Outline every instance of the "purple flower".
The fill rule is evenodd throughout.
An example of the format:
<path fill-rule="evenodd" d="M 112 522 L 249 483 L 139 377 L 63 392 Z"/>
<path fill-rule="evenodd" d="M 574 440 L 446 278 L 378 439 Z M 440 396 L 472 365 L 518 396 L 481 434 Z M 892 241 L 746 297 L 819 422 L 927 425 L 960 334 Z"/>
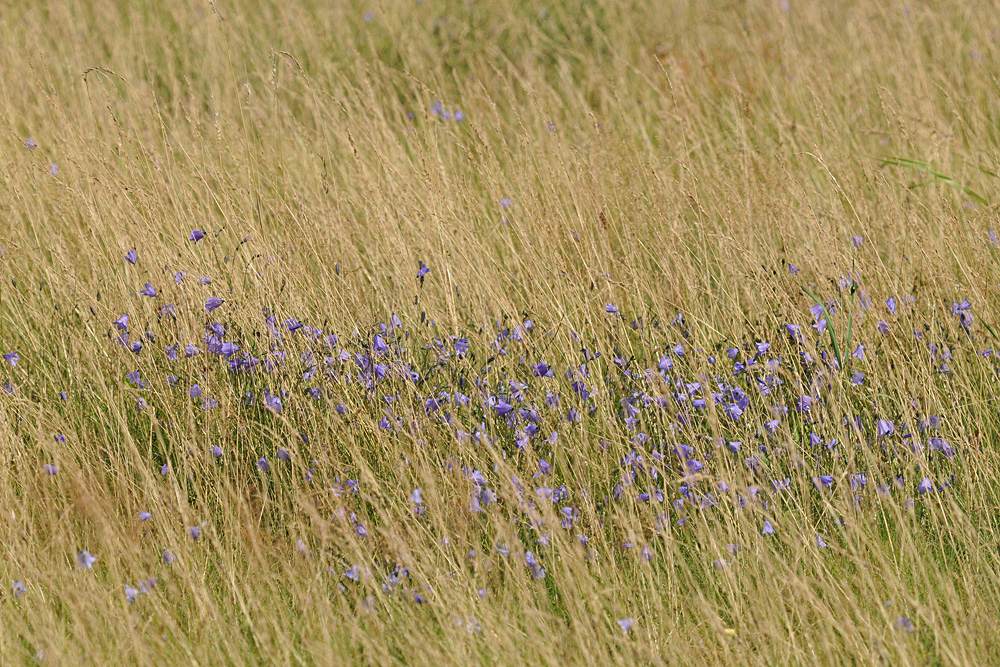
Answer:
<path fill-rule="evenodd" d="M 264 396 L 264 403 L 268 409 L 276 413 L 280 413 L 283 407 L 281 399 L 277 396 L 265 391 Z"/>
<path fill-rule="evenodd" d="M 211 296 L 207 298 L 205 306 L 206 310 L 210 313 L 223 304 L 223 300 L 217 297 Z"/>
<path fill-rule="evenodd" d="M 52 476 L 56 475 L 58 471 L 56 466 L 52 464 L 44 464 L 43 467 L 46 475 Z"/>
<path fill-rule="evenodd" d="M 201 537 L 202 531 L 199 526 L 193 526 L 189 527 L 188 531 L 192 541 L 197 541 Z"/>
<path fill-rule="evenodd" d="M 789 264 L 789 270 L 792 275 L 797 275 L 800 271 L 800 269 L 794 265 L 793 264 Z"/>
<path fill-rule="evenodd" d="M 863 236 L 856 235 L 851 237 L 852 243 L 857 250 L 862 245 L 864 240 Z"/>
<path fill-rule="evenodd" d="M 163 562 L 168 565 L 175 563 L 177 559 L 175 555 L 168 549 L 164 549 L 163 554 Z"/>
<path fill-rule="evenodd" d="M 175 281 L 179 286 L 186 276 L 186 272 L 181 271 L 174 274 L 173 277 Z"/>
<path fill-rule="evenodd" d="M 257 467 L 259 471 L 264 472 L 268 472 L 269 468 L 269 464 L 265 457 L 261 457 L 257 462 Z"/>
<path fill-rule="evenodd" d="M 77 569 L 91 569 L 98 559 L 93 556 L 86 550 L 83 550 L 77 553 Z"/>
<path fill-rule="evenodd" d="M 213 447 L 212 452 L 213 456 L 217 459 L 221 458 L 223 454 L 223 449 L 219 446 L 217 445 Z"/>
<path fill-rule="evenodd" d="M 124 255 L 124 259 L 131 264 L 136 264 L 137 260 L 137 254 L 134 248 L 129 251 Z"/>
<path fill-rule="evenodd" d="M 119 331 L 127 330 L 129 321 L 129 314 L 123 314 L 116 320 L 113 323 Z"/>
<path fill-rule="evenodd" d="M 859 344 L 855 350 L 851 354 L 851 356 L 860 360 L 864 360 L 864 355 L 865 347 L 863 344 Z"/>
<path fill-rule="evenodd" d="M 815 539 L 818 548 L 823 549 L 828 547 L 827 543 L 824 540 L 821 535 L 816 535 Z"/>
<path fill-rule="evenodd" d="M 500 203 L 502 209 L 506 209 L 510 207 L 512 204 L 512 200 L 509 198 L 501 198 Z"/>
<path fill-rule="evenodd" d="M 24 581 L 12 581 L 12 591 L 15 596 L 15 599 L 20 599 L 27 592 L 26 587 Z"/>
<path fill-rule="evenodd" d="M 544 578 L 546 572 L 535 556 L 531 551 L 526 551 L 524 555 L 526 564 L 532 568 L 533 574 L 536 580 Z"/>
<path fill-rule="evenodd" d="M 888 324 L 884 321 L 879 320 L 877 327 L 878 331 L 884 335 L 889 333 L 890 329 Z"/>
<path fill-rule="evenodd" d="M 139 590 L 127 584 L 123 587 L 128 604 L 132 604 L 139 595 Z"/>
<path fill-rule="evenodd" d="M 914 632 L 914 628 L 913 624 L 911 620 L 905 617 L 899 617 L 896 622 L 895 627 L 909 632 Z"/>
<path fill-rule="evenodd" d="M 21 359 L 17 350 L 4 354 L 4 360 L 12 366 L 16 367 L 18 362 Z"/>
<path fill-rule="evenodd" d="M 930 492 L 933 490 L 933 486 L 928 477 L 924 477 L 918 485 L 917 489 L 921 494 L 925 494 Z"/>
<path fill-rule="evenodd" d="M 24 144 L 26 149 L 30 150 L 34 150 L 38 148 L 38 144 L 34 139 L 29 137 L 25 140 Z"/>
<path fill-rule="evenodd" d="M 160 471 L 162 476 L 165 476 L 169 474 L 170 469 L 169 464 L 164 463 L 161 467 Z"/>
<path fill-rule="evenodd" d="M 192 399 L 202 397 L 202 391 L 199 385 L 195 384 L 190 388 L 189 393 Z"/>
<path fill-rule="evenodd" d="M 156 291 L 151 284 L 147 282 L 142 290 L 140 290 L 140 294 L 144 295 L 148 297 L 156 297 Z"/>
<path fill-rule="evenodd" d="M 610 314 L 613 314 L 618 312 L 618 308 L 616 306 L 609 302 L 606 306 L 606 312 Z"/>
<path fill-rule="evenodd" d="M 894 426 L 892 422 L 888 420 L 883 419 L 879 419 L 877 425 L 877 432 L 879 437 L 885 437 L 894 433 Z"/>
<path fill-rule="evenodd" d="M 628 633 L 635 623 L 635 619 L 631 617 L 627 618 L 624 618 L 617 621 L 616 622 L 621 629 L 622 629 L 623 633 Z"/>
<path fill-rule="evenodd" d="M 464 112 L 460 110 L 456 110 L 454 113 L 454 120 L 457 122 L 461 122 L 465 120 L 466 116 Z"/>
<path fill-rule="evenodd" d="M 423 261 L 419 261 L 419 265 L 417 274 L 417 278 L 421 279 L 430 272 L 429 266 L 428 268 Z"/>
<path fill-rule="evenodd" d="M 762 535 L 774 535 L 775 531 L 772 525 L 769 520 L 765 520 L 763 524 Z"/>
<path fill-rule="evenodd" d="M 189 358 L 196 355 L 200 353 L 200 350 L 196 347 L 188 343 L 185 348 L 185 357 Z"/>
<path fill-rule="evenodd" d="M 192 230 L 189 240 L 191 242 L 196 243 L 201 240 L 205 236 L 205 232 L 201 230 Z"/>
<path fill-rule="evenodd" d="M 895 297 L 891 296 L 886 300 L 886 305 L 887 309 L 891 314 L 895 316 L 897 312 L 897 306 Z"/>
<path fill-rule="evenodd" d="M 143 511 L 138 511 L 138 517 L 141 522 L 148 521 L 152 516 L 151 512 Z"/>
<path fill-rule="evenodd" d="M 276 452 L 276 457 L 280 460 L 286 462 L 290 461 L 290 455 L 286 448 L 281 448 Z"/>
<path fill-rule="evenodd" d="M 141 379 L 139 370 L 135 370 L 127 374 L 125 378 L 128 382 L 134 386 L 139 388 L 143 388 L 144 384 Z"/>

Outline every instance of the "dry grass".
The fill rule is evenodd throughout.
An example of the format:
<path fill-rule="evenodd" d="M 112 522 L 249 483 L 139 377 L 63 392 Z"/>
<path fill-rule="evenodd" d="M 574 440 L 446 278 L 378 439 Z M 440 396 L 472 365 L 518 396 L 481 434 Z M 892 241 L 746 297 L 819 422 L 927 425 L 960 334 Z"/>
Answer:
<path fill-rule="evenodd" d="M 5 663 L 84 664 L 510 664 L 990 664 L 1000 661 L 996 600 L 1000 598 L 997 373 L 988 326 L 998 327 L 998 212 L 964 192 L 914 170 L 881 165 L 888 156 L 925 161 L 992 203 L 998 199 L 1000 154 L 1000 16 L 991 2 L 620 2 L 240 2 L 5 2 L 0 17 L 0 349 L 21 359 L 0 369 L 0 554 L 0 653 Z M 678 342 L 686 347 L 670 374 L 715 390 L 714 374 L 734 382 L 725 349 L 735 344 L 744 362 L 757 341 L 770 341 L 783 387 L 765 396 L 745 374 L 752 407 L 736 422 L 712 401 L 685 424 L 656 362 Z M 321 343 L 280 324 L 291 317 L 340 337 L 339 349 L 362 353 L 395 313 L 393 376 L 365 389 L 353 360 L 327 371 Z M 539 433 L 522 452 L 514 441 L 527 422 L 508 424 L 484 400 L 512 397 L 511 380 L 527 383 L 524 402 L 541 412 Z M 211 320 L 226 324 L 225 338 L 276 368 L 235 373 L 202 340 Z M 915 425 L 933 413 L 956 456 L 906 446 L 928 436 Z M 424 403 L 442 390 L 472 397 L 448 425 Z M 589 362 L 591 399 L 579 399 L 562 374 L 586 361 L 582 348 L 603 353 Z M 623 422 L 621 398 L 666 398 L 669 410 L 644 409 L 633 430 Z M 815 333 L 804 288 L 837 307 L 826 334 Z M 129 313 L 131 342 L 149 332 L 138 355 L 118 344 L 114 319 Z M 693 476 L 668 450 L 690 444 L 706 468 Z M 469 354 L 444 358 L 426 345 L 469 337 Z M 764 428 L 771 400 L 792 407 L 773 436 Z M 565 485 L 570 497 L 556 505 L 538 497 L 535 487 Z M 967 333 L 950 309 L 965 298 L 976 318 Z M 158 585 L 129 604 L 123 591 L 151 575 Z M 803 387 L 816 387 L 811 414 L 793 409 Z M 840 442 L 833 451 L 808 445 L 813 429 Z M 195 382 L 218 404 L 209 411 L 188 395 Z M 263 392 L 283 390 L 281 412 L 263 409 Z M 808 331 L 801 347 L 784 332 L 789 321 Z M 915 487 L 925 475 L 944 488 L 920 495 Z M 561 528 L 561 506 L 577 510 L 572 530 Z M 524 551 L 536 553 L 546 576 L 535 578 Z M 832 329 L 846 370 L 818 362 L 833 360 Z M 894 420 L 894 435 L 876 436 L 878 418 Z M 811 480 L 822 471 L 836 480 L 820 493 Z M 530 366 L 545 359 L 555 377 L 536 377 Z M 486 486 L 498 500 L 470 512 Z M 92 569 L 76 567 L 83 549 L 98 557 Z M 392 591 L 383 586 L 398 566 L 408 570 Z M 404 363 L 421 374 L 418 383 L 397 377 Z M 275 314 L 282 339 L 270 332 L 262 311 Z M 208 295 L 225 301 L 210 317 L 203 307 Z M 310 347 L 321 368 L 304 380 Z M 561 395 L 558 410 L 545 407 L 546 390 Z M 140 390 L 124 378 L 137 369 L 146 385 Z M 662 487 L 663 503 L 636 495 Z M 572 405 L 583 415 L 575 424 L 562 419 Z M 678 508 L 681 484 L 697 490 Z M 554 471 L 535 480 L 539 457 Z M 432 112 L 436 101 L 462 122 Z M 422 489 L 422 516 L 409 498 Z M 849 273 L 859 293 L 839 287 Z M 862 431 L 842 426 L 858 414 Z M 177 362 L 163 352 L 180 342 Z M 861 342 L 865 360 L 847 356 Z"/>

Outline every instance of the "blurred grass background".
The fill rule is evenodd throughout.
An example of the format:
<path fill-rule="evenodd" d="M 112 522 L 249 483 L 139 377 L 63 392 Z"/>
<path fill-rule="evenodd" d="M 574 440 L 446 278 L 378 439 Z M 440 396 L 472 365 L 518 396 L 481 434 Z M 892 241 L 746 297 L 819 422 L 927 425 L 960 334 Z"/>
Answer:
<path fill-rule="evenodd" d="M 990 2 L 703 2 L 520 1 L 123 3 L 69 1 L 1 4 L 0 30 L 0 348 L 19 351 L 23 362 L 2 370 L 19 391 L 0 396 L 2 581 L 27 580 L 28 595 L 0 599 L 0 651 L 13 663 L 92 664 L 594 663 L 599 664 L 989 664 L 998 660 L 997 375 L 970 345 L 943 380 L 911 329 L 962 333 L 947 312 L 952 302 L 970 299 L 981 322 L 998 323 L 997 210 L 945 184 L 918 185 L 924 174 L 881 164 L 891 156 L 925 161 L 995 204 L 1000 141 L 1000 14 Z M 549 363 L 576 357 L 580 342 L 648 357 L 664 335 L 608 323 L 605 303 L 650 323 L 684 313 L 693 346 L 774 338 L 788 321 L 808 322 L 804 285 L 830 299 L 849 272 L 878 307 L 889 294 L 917 299 L 870 356 L 868 393 L 854 398 L 859 409 L 880 395 L 904 414 L 911 399 L 945 418 L 952 439 L 969 448 L 961 483 L 917 513 L 893 502 L 854 513 L 850 491 L 823 500 L 804 487 L 773 512 L 786 527 L 769 546 L 749 547 L 738 573 L 712 567 L 727 542 L 758 543 L 759 526 L 731 508 L 696 521 L 691 534 L 658 536 L 654 566 L 621 549 L 617 534 L 594 535 L 589 553 L 568 534 L 544 584 L 469 550 L 519 538 L 517 522 L 507 514 L 468 515 L 462 478 L 442 476 L 436 448 L 484 469 L 506 463 L 430 424 L 426 441 L 388 438 L 370 421 L 345 421 L 330 410 L 259 418 L 239 403 L 244 391 L 202 357 L 183 380 L 211 388 L 221 407 L 208 413 L 153 384 L 156 416 L 137 413 L 124 374 L 163 375 L 158 344 L 137 360 L 112 342 L 108 325 L 124 312 L 165 340 L 200 338 L 206 295 L 223 297 L 226 321 L 250 340 L 263 329 L 261 307 L 349 337 L 396 313 L 414 330 L 412 354 L 434 336 L 467 335 L 485 352 L 498 319 L 530 317 L 553 338 L 544 346 Z M 342 594 L 329 571 L 346 554 L 376 570 L 390 551 L 432 589 L 425 605 L 387 597 L 369 612 L 364 594 Z M 612 481 L 627 440 L 603 456 L 597 425 L 562 438 L 557 461 L 571 489 Z M 329 491 L 335 476 L 359 478 L 371 539 L 357 539 Z M 831 506 L 847 518 L 833 558 L 820 559 L 809 541 Z M 154 594 L 127 605 L 121 586 L 168 569 Z M 617 524 L 648 534 L 654 513 L 640 506 L 618 511 Z M 437 513 L 419 523 L 406 500 L 416 485 Z M 99 557 L 96 573 L 74 569 L 74 554 L 85 547 Z M 871 316 L 854 323 L 858 343 L 879 337 Z M 271 456 L 281 445 L 302 453 L 284 469 Z M 228 451 L 222 468 L 206 452 L 218 442 Z M 315 485 L 302 481 L 310 460 L 320 461 Z M 165 302 L 177 304 L 176 322 L 157 317 Z M 914 618 L 916 634 L 894 628 L 898 616 Z M 252 465 L 266 454 L 274 474 L 258 475 Z M 137 295 L 146 280 L 162 292 L 156 300 Z M 205 538 L 193 543 L 184 528 L 204 523 Z M 193 228 L 210 232 L 197 246 L 185 241 Z M 141 525 L 133 517 L 146 508 L 158 519 Z M 638 617 L 627 636 L 613 621 Z M 121 257 L 134 246 L 141 260 L 133 267 Z M 164 547 L 179 557 L 169 568 L 160 561 Z M 61 471 L 49 479 L 40 467 L 51 460 Z M 424 281 L 414 279 L 420 261 L 432 268 Z"/>

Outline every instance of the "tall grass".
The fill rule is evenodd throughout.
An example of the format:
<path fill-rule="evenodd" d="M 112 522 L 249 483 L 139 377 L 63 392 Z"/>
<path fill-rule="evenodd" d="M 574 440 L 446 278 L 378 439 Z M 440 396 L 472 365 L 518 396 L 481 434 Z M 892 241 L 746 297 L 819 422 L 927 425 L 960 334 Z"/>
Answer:
<path fill-rule="evenodd" d="M 517 664 L 990 664 L 999 661 L 1000 429 L 997 407 L 998 266 L 996 191 L 1000 121 L 997 72 L 1000 17 L 991 2 L 544 2 L 94 2 L 3 3 L 0 25 L 0 353 L 18 352 L 0 367 L 0 653 L 9 664 Z M 711 396 L 722 383 L 743 383 L 751 402 L 737 419 Z M 538 433 L 525 440 L 523 409 L 537 411 Z M 212 351 L 210 323 L 218 342 L 236 342 L 239 353 Z M 757 363 L 734 378 L 734 363 Z M 377 333 L 390 349 L 371 351 Z M 371 374 L 381 358 L 389 376 Z"/>

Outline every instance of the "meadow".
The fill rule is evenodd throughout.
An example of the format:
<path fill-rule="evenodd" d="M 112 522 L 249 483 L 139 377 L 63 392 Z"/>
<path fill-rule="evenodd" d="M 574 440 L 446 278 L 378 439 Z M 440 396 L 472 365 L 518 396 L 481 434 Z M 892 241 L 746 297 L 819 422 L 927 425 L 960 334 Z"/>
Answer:
<path fill-rule="evenodd" d="M 1000 12 L 987 1 L 450 0 L 141 2 L 42 0 L 0 5 L 0 662 L 5 664 L 274 665 L 405 664 L 760 664 L 1000 664 L 1000 307 Z"/>

